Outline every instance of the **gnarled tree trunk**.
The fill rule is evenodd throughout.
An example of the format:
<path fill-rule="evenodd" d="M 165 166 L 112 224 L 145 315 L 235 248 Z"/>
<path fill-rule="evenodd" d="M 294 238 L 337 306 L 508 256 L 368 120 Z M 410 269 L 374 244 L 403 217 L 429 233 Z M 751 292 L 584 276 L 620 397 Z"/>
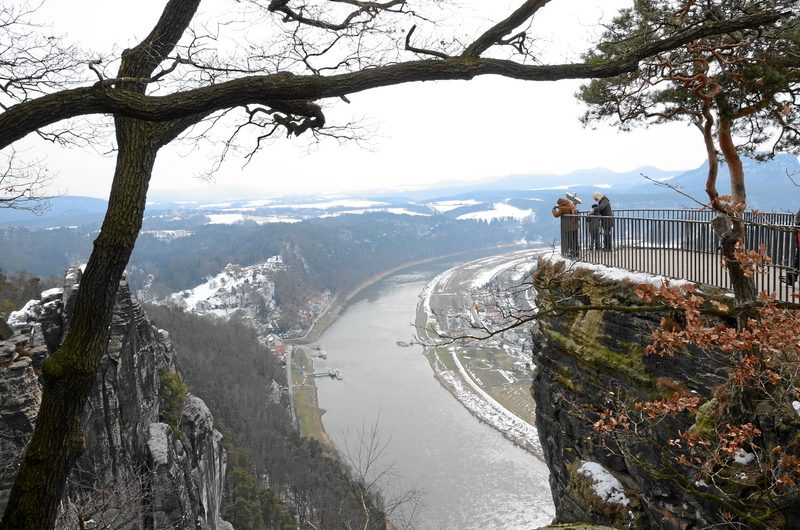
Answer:
<path fill-rule="evenodd" d="M 107 212 L 82 278 L 70 327 L 64 343 L 43 365 L 44 392 L 35 430 L 10 495 L 1 526 L 3 530 L 52 529 L 68 474 L 84 447 L 81 419 L 106 343 L 117 289 L 131 254 L 142 223 L 147 191 L 158 149 L 180 132 L 181 124 L 176 122 L 154 123 L 116 116 L 115 121 L 118 150 L 115 172 Z M 171 0 L 154 30 L 138 47 L 124 52 L 119 77 L 146 79 L 174 47 L 196 10 L 199 0 Z M 125 89 L 144 94 L 146 83 L 127 83 Z"/>

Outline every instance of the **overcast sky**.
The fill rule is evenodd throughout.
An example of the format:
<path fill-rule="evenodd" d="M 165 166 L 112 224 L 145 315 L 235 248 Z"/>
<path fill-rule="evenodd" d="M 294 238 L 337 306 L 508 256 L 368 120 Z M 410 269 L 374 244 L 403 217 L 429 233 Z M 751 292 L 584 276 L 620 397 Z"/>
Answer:
<path fill-rule="evenodd" d="M 444 181 L 467 181 L 515 174 L 562 173 L 599 166 L 623 172 L 646 164 L 672 170 L 694 168 L 704 161 L 704 149 L 698 132 L 684 125 L 662 126 L 623 134 L 603 125 L 595 130 L 583 129 L 578 119 L 583 110 L 573 96 L 580 82 L 533 83 L 485 77 L 468 82 L 429 82 L 379 89 L 350 96 L 351 105 L 337 104 L 327 111 L 329 123 L 353 115 L 363 118 L 370 127 L 370 146 L 343 145 L 330 141 L 310 147 L 307 139 L 283 140 L 272 145 L 245 168 L 243 158 L 231 156 L 216 177 L 215 187 L 257 187 L 263 195 L 310 193 L 348 193 L 357 191 L 418 188 Z M 57 34 L 65 33 L 88 48 L 104 52 L 134 44 L 149 31 L 164 5 L 164 0 L 115 1 L 103 0 L 49 0 L 41 14 Z M 631 4 L 631 0 L 554 0 L 541 11 L 535 26 L 544 57 L 559 61 L 575 57 L 596 29 L 597 19 L 613 13 L 613 9 Z M 81 149 L 62 150 L 35 143 L 31 151 L 46 156 L 48 165 L 57 176 L 56 187 L 59 192 L 107 198 L 115 157 Z M 207 149 L 197 153 L 185 144 L 161 150 L 150 190 L 192 188 L 207 185 L 198 178 L 210 165 Z M 461 0 L 461 5 L 472 14 L 471 22 L 485 27 L 523 0 Z M 204 9 L 237 9 L 235 0 L 205 0 Z"/>

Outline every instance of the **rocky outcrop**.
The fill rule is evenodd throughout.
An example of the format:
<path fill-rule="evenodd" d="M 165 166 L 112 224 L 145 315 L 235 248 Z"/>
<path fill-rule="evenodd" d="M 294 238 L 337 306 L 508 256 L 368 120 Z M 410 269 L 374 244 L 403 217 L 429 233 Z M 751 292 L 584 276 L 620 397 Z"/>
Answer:
<path fill-rule="evenodd" d="M 655 472 L 661 465 L 659 450 L 678 430 L 687 431 L 695 421 L 683 414 L 667 418 L 656 438 L 620 447 L 613 441 L 594 432 L 592 424 L 598 417 L 592 412 L 602 408 L 606 400 L 651 400 L 669 396 L 676 386 L 709 399 L 712 388 L 724 380 L 723 364 L 695 355 L 665 358 L 643 354 L 651 333 L 659 324 L 661 315 L 645 312 L 588 310 L 572 312 L 540 319 L 533 332 L 535 373 L 532 392 L 536 405 L 536 423 L 546 461 L 551 472 L 550 481 L 556 508 L 556 522 L 582 521 L 622 528 L 686 529 L 719 523 L 720 509 L 709 509 L 700 497 L 691 495 Z M 556 299 L 568 304 L 625 307 L 642 305 L 633 292 L 640 282 L 608 277 L 586 269 L 565 270 L 565 262 L 558 260 L 541 260 L 534 280 L 540 301 Z"/>
<path fill-rule="evenodd" d="M 214 428 L 212 415 L 201 399 L 187 395 L 175 425 L 164 424 L 163 398 L 165 375 L 175 373 L 175 355 L 167 332 L 154 329 L 124 281 L 120 284 L 109 333 L 108 345 L 84 413 L 83 422 L 87 449 L 79 459 L 67 485 L 59 527 L 75 528 L 80 518 L 99 527 L 120 528 L 191 528 L 204 529 L 229 528 L 219 515 L 225 471 L 226 456 L 221 443 L 221 434 Z M 11 339 L 0 343 L 0 390 L 3 400 L 0 406 L 0 461 L 4 462 L 0 479 L 0 512 L 4 507 L 16 468 L 12 462 L 16 462 L 32 432 L 41 395 L 37 372 L 48 352 L 56 349 L 69 327 L 69 318 L 80 279 L 80 270 L 72 269 L 68 273 L 64 289 L 45 291 L 41 300 L 10 316 L 9 322 L 18 332 Z M 20 343 L 28 351 L 20 357 Z"/>

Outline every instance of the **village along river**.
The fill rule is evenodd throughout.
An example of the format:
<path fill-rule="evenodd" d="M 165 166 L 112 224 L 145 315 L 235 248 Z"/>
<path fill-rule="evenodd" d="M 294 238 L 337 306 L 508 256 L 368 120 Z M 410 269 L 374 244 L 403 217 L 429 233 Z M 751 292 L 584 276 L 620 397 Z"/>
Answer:
<path fill-rule="evenodd" d="M 549 487 L 547 467 L 532 455 L 515 446 L 490 427 L 479 422 L 436 381 L 421 346 L 401 347 L 395 342 L 411 340 L 418 296 L 425 284 L 438 273 L 453 266 L 452 262 L 440 262 L 405 270 L 384 279 L 361 292 L 321 338 L 318 344 L 329 354 L 327 359 L 314 362 L 322 370 L 337 368 L 342 371 L 343 380 L 317 379 L 319 406 L 327 411 L 323 416 L 324 427 L 338 448 L 358 446 L 359 434 L 379 421 L 380 436 L 388 445 L 379 464 L 383 469 L 392 464 L 395 475 L 385 482 L 385 490 L 390 498 L 395 491 L 415 487 L 424 491 L 424 505 L 415 519 L 415 527 L 423 529 L 529 529 L 549 524 L 554 513 Z"/>

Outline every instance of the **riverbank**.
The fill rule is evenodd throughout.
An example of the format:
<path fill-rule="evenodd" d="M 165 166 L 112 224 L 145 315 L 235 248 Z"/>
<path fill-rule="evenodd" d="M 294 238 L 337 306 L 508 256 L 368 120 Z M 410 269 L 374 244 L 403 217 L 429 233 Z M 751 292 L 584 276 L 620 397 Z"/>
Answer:
<path fill-rule="evenodd" d="M 539 459 L 504 439 L 497 430 L 478 420 L 446 391 L 434 377 L 420 346 L 405 347 L 397 341 L 412 334 L 419 293 L 431 278 L 456 263 L 470 261 L 470 257 L 425 265 L 403 271 L 387 279 L 355 298 L 318 343 L 328 356 L 325 360 L 314 361 L 318 371 L 340 368 L 343 381 L 321 378 L 316 381 L 320 406 L 325 408 L 324 426 L 338 447 L 357 451 L 360 445 L 373 438 L 359 435 L 379 426 L 380 441 L 376 445 L 386 449 L 376 469 L 392 468 L 385 490 L 390 499 L 411 488 L 425 491 L 425 498 L 415 526 L 421 530 L 452 528 L 471 530 L 494 528 L 517 530 L 536 528 L 549 522 L 553 514 L 546 466 Z"/>
<path fill-rule="evenodd" d="M 292 370 L 293 378 L 303 383 L 293 385 L 290 389 L 292 396 L 290 402 L 294 404 L 294 414 L 297 419 L 297 428 L 301 435 L 313 438 L 332 450 L 336 449 L 324 427 L 322 417 L 326 411 L 318 405 L 316 384 L 314 378 L 307 378 L 305 374 L 313 372 L 313 361 L 310 357 L 310 349 L 303 347 L 317 342 L 323 334 L 336 320 L 352 299 L 365 289 L 385 278 L 405 269 L 467 254 L 473 251 L 461 252 L 404 263 L 398 266 L 371 276 L 343 295 L 336 295 L 328 306 L 314 321 L 304 336 L 293 339 L 287 339 L 283 341 L 298 353 L 292 366 L 286 368 Z M 296 367 L 303 367 L 302 372 Z"/>
<path fill-rule="evenodd" d="M 325 310 L 316 318 L 307 332 L 301 337 L 283 340 L 286 344 L 305 345 L 316 343 L 322 335 L 336 320 L 352 299 L 365 289 L 385 278 L 408 268 L 482 251 L 499 250 L 518 245 L 508 244 L 488 248 L 464 251 L 407 262 L 371 276 L 343 295 L 337 294 Z"/>
<path fill-rule="evenodd" d="M 529 379 L 503 389 L 517 393 L 517 397 L 499 394 L 494 388 L 484 388 L 485 384 L 480 378 L 472 379 L 464 367 L 455 348 L 439 348 L 425 348 L 425 354 L 433 370 L 434 377 L 475 417 L 495 429 L 511 442 L 541 459 L 543 454 L 533 422 L 532 400 L 529 393 L 530 386 Z M 317 342 L 323 334 L 337 319 L 353 298 L 365 289 L 387 277 L 409 268 L 472 253 L 475 251 L 467 251 L 408 262 L 370 277 L 342 296 L 337 295 L 315 321 L 303 337 L 285 340 L 298 351 L 303 351 L 308 364 L 304 366 L 306 373 L 313 372 L 312 350 L 303 347 Z M 303 384 L 293 387 L 296 414 L 300 433 L 305 436 L 313 437 L 328 447 L 334 447 L 321 419 L 326 411 L 318 406 L 317 388 L 313 378 L 308 378 L 295 369 L 294 373 L 297 381 L 304 380 Z M 423 331 L 433 317 L 430 296 L 436 285 L 448 281 L 453 275 L 451 269 L 438 275 L 428 285 L 420 298 L 416 314 L 416 325 L 421 337 L 427 338 Z M 513 360 L 505 359 L 501 361 L 510 371 Z M 482 250 L 502 250 L 508 246 Z M 538 249 L 520 253 L 542 251 Z M 499 350 L 501 357 L 504 350 Z"/>
<path fill-rule="evenodd" d="M 310 376 L 315 370 L 312 355 L 312 350 L 299 346 L 293 346 L 292 359 L 292 379 L 297 382 L 293 384 L 291 389 L 297 420 L 297 429 L 302 436 L 314 438 L 330 450 L 335 451 L 335 447 L 327 433 L 322 422 L 322 416 L 326 411 L 318 406 L 317 389 L 314 377 Z"/>
<path fill-rule="evenodd" d="M 506 287 L 512 286 L 519 296 L 519 303 L 528 306 L 521 311 L 530 311 L 530 297 L 515 287 L 532 268 L 531 258 L 542 250 L 540 248 L 501 256 L 476 260 L 442 272 L 427 285 L 419 297 L 416 318 L 417 333 L 426 344 L 425 354 L 433 370 L 435 378 L 476 418 L 497 430 L 506 438 L 541 460 L 543 456 L 534 421 L 533 403 L 530 394 L 531 376 L 529 367 L 520 372 L 522 345 L 527 332 L 517 330 L 517 336 L 465 342 L 441 338 L 469 335 L 491 321 L 485 306 L 497 303 L 486 299 L 485 285 L 493 281 L 496 289 L 503 290 L 499 279 L 505 275 Z M 454 321 L 471 326 L 463 329 L 451 327 Z M 470 315 L 460 320 L 452 315 Z"/>

